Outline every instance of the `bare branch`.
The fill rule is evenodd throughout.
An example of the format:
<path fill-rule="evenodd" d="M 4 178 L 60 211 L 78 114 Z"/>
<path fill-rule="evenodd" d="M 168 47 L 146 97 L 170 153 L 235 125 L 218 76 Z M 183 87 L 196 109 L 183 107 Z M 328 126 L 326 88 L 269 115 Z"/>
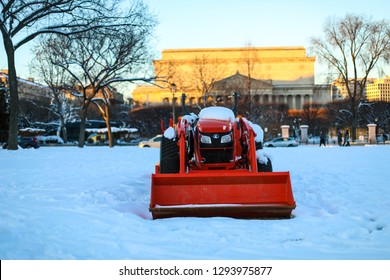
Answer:
<path fill-rule="evenodd" d="M 358 107 L 359 103 L 364 97 L 364 91 L 368 77 L 372 70 L 377 66 L 380 61 L 388 61 L 390 57 L 390 23 L 384 20 L 377 21 L 361 16 L 349 14 L 342 18 L 333 18 L 327 21 L 324 30 L 325 39 L 319 38 L 311 38 L 312 47 L 322 61 L 326 62 L 330 67 L 336 69 L 341 79 L 347 90 L 350 103 L 352 118 L 352 136 L 354 141 L 356 135 L 356 128 L 358 124 Z"/>

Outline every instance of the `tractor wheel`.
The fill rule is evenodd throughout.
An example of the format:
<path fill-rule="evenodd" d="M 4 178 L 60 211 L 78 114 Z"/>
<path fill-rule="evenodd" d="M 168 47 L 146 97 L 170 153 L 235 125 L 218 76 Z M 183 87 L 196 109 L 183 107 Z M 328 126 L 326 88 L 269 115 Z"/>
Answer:
<path fill-rule="evenodd" d="M 167 138 L 163 136 L 162 139 L 160 151 L 160 173 L 178 173 L 180 169 L 179 147 L 176 141 Z"/>
<path fill-rule="evenodd" d="M 258 172 L 271 172 L 273 171 L 272 164 L 271 160 L 268 157 L 268 162 L 266 164 L 262 163 L 258 163 Z"/>

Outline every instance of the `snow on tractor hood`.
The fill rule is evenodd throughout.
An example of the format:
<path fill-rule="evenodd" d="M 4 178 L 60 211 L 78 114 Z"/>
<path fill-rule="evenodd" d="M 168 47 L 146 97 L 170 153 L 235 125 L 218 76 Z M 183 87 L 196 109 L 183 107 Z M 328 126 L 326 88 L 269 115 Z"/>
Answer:
<path fill-rule="evenodd" d="M 201 110 L 199 114 L 199 118 L 202 119 L 220 120 L 223 121 L 229 121 L 233 123 L 235 120 L 235 116 L 232 110 L 224 107 L 220 107 L 216 106 L 218 107 L 208 107 Z"/>
<path fill-rule="evenodd" d="M 220 133 L 227 132 L 231 131 L 233 127 L 233 123 L 235 122 L 235 117 L 233 111 L 227 108 L 223 107 L 208 107 L 201 110 L 199 114 L 199 120 L 197 126 L 198 130 L 205 133 Z"/>
<path fill-rule="evenodd" d="M 224 131 L 231 131 L 231 125 L 223 127 L 219 121 L 223 121 L 227 122 L 234 123 L 235 119 L 236 119 L 232 110 L 225 107 L 221 107 L 215 106 L 217 107 L 208 107 L 201 110 L 199 114 L 200 121 L 205 120 L 216 120 L 216 122 L 203 121 L 200 126 L 203 127 L 203 132 L 211 132 L 214 130 L 218 130 L 218 128 L 222 127 Z M 258 125 L 248 121 L 252 127 L 256 134 L 255 141 L 258 142 L 263 142 L 264 134 L 263 129 Z"/>

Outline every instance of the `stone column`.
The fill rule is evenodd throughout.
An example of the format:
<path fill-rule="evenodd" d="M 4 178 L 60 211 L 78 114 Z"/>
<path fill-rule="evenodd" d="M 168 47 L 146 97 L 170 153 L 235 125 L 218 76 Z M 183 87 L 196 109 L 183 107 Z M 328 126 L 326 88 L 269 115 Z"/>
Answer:
<path fill-rule="evenodd" d="M 291 97 L 292 101 L 292 108 L 294 109 L 298 109 L 296 105 L 296 95 L 292 95 Z"/>
<path fill-rule="evenodd" d="M 368 142 L 370 144 L 377 144 L 376 133 L 376 126 L 378 125 L 374 124 L 369 124 L 367 125 L 368 127 L 368 133 L 369 131 Z"/>
<path fill-rule="evenodd" d="M 308 127 L 310 126 L 306 125 L 302 125 L 300 126 L 301 132 L 301 143 L 303 144 L 307 144 L 308 142 Z"/>
<path fill-rule="evenodd" d="M 289 136 L 289 127 L 291 126 L 287 125 L 283 125 L 281 126 L 282 132 L 282 138 L 287 139 Z"/>

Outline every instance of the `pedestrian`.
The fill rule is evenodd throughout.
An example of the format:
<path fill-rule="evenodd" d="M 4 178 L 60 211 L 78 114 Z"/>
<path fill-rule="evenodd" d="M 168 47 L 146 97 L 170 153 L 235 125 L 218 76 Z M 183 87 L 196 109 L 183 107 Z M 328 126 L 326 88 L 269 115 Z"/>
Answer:
<path fill-rule="evenodd" d="M 321 132 L 320 137 L 320 146 L 319 144 L 320 148 L 322 145 L 326 146 L 326 138 L 323 132 Z"/>
<path fill-rule="evenodd" d="M 383 142 L 384 143 L 388 140 L 388 136 L 383 132 L 382 136 Z"/>
<path fill-rule="evenodd" d="M 344 141 L 343 146 L 350 146 L 349 139 L 349 130 L 347 129 L 344 135 Z"/>
<path fill-rule="evenodd" d="M 338 144 L 340 146 L 342 146 L 342 134 L 339 130 L 337 134 Z"/>

